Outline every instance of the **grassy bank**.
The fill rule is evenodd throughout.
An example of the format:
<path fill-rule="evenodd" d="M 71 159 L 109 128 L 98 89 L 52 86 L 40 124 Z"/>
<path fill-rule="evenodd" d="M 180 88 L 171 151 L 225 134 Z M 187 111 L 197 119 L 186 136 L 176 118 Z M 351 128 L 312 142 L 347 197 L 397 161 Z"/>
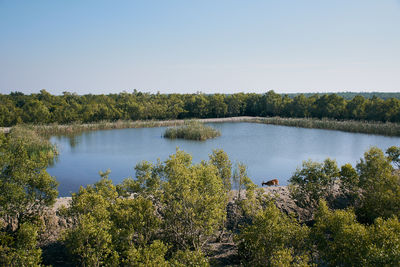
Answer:
<path fill-rule="evenodd" d="M 298 118 L 287 118 L 273 117 L 265 118 L 257 117 L 253 122 L 277 125 L 306 128 L 321 129 L 336 130 L 348 132 L 361 133 L 382 135 L 391 136 L 400 136 L 400 124 L 387 122 L 386 123 L 378 122 L 354 121 L 350 120 L 342 121 L 327 119 Z"/>
<path fill-rule="evenodd" d="M 58 154 L 57 147 L 54 145 L 46 138 L 37 133 L 36 131 L 22 126 L 14 126 L 10 131 L 8 135 L 10 141 L 13 145 L 14 149 L 20 149 L 19 146 L 23 145 L 23 149 L 18 153 L 22 153 L 25 151 L 29 155 L 30 159 L 37 160 L 45 159 L 50 165 L 53 164 Z"/>
<path fill-rule="evenodd" d="M 181 126 L 177 127 L 173 127 L 167 128 L 164 134 L 164 138 L 176 139 L 176 138 L 193 140 L 204 141 L 208 139 L 217 137 L 221 135 L 220 131 L 217 130 L 209 126 L 204 125 L 204 123 L 197 121 L 187 121 Z"/>
<path fill-rule="evenodd" d="M 342 121 L 327 119 L 297 118 L 265 117 L 231 117 L 229 118 L 221 118 L 201 119 L 197 120 L 204 123 L 211 122 L 249 122 L 288 126 L 294 127 L 323 129 L 336 130 L 348 132 L 373 134 L 391 136 L 400 136 L 400 124 L 387 122 L 386 123 L 378 122 L 354 121 L 350 120 Z M 88 124 L 82 124 L 78 123 L 63 125 L 56 124 L 44 125 L 25 125 L 29 128 L 44 136 L 78 134 L 87 131 L 112 129 L 135 128 L 173 126 L 184 125 L 184 120 L 148 121 L 123 121 L 119 120 L 114 122 L 103 122 Z M 9 128 L 1 128 L 0 131 L 7 132 L 11 129 Z"/>
<path fill-rule="evenodd" d="M 175 120 L 177 121 L 123 121 L 119 120 L 121 121 L 111 122 L 104 121 L 90 124 L 82 124 L 78 123 L 63 125 L 56 124 L 46 125 L 28 125 L 26 126 L 34 130 L 41 135 L 45 136 L 58 135 L 66 135 L 77 134 L 88 131 L 101 130 L 115 129 L 136 128 L 156 127 L 182 125 L 183 121 Z"/>

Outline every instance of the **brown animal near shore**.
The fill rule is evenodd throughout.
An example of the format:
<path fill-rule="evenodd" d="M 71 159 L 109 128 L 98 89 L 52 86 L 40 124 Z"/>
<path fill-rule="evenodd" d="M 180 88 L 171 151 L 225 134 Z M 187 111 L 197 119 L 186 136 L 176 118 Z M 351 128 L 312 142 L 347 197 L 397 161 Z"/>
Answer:
<path fill-rule="evenodd" d="M 263 186 L 267 185 L 268 186 L 276 185 L 277 186 L 279 185 L 279 181 L 276 179 L 272 179 L 274 180 L 270 180 L 266 182 L 262 182 L 261 186 L 262 185 Z"/>

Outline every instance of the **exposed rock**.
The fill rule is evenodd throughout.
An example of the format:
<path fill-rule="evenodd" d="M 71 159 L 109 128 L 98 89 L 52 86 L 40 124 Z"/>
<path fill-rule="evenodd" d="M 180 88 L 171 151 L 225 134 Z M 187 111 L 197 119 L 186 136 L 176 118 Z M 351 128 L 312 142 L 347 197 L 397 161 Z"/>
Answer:
<path fill-rule="evenodd" d="M 72 221 L 61 216 L 59 216 L 59 211 L 61 207 L 68 207 L 72 198 L 70 197 L 61 197 L 56 200 L 56 202 L 52 208 L 45 211 L 45 213 L 42 219 L 44 223 L 45 228 L 39 237 L 39 242 L 41 246 L 45 246 L 52 243 L 56 242 L 63 230 L 71 226 L 72 226 Z"/>
<path fill-rule="evenodd" d="M 299 207 L 296 203 L 290 196 L 289 190 L 287 186 L 272 186 L 263 188 L 264 194 L 269 196 L 275 200 L 276 207 L 286 214 L 291 214 L 297 219 L 301 222 L 306 222 L 312 220 L 312 215 L 309 210 Z M 236 202 L 237 198 L 231 196 L 227 206 L 227 229 L 232 231 L 236 231 L 235 227 L 248 221 L 248 219 L 244 218 L 241 213 L 239 208 Z M 245 192 L 241 192 L 241 197 L 245 199 Z M 237 191 L 233 191 L 233 195 L 237 194 Z"/>
<path fill-rule="evenodd" d="M 265 193 L 273 198 L 278 209 L 279 209 L 286 214 L 292 214 L 301 222 L 305 222 L 310 220 L 312 216 L 309 211 L 303 208 L 299 207 L 296 203 L 290 196 L 289 190 L 287 186 L 272 186 L 263 188 Z"/>

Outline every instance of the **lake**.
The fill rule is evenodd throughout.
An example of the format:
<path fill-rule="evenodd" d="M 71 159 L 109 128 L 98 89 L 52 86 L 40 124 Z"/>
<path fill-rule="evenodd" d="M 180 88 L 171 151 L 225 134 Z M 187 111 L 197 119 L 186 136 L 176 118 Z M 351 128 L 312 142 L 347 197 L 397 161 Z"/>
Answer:
<path fill-rule="evenodd" d="M 300 128 L 252 123 L 236 122 L 225 122 L 223 123 L 207 123 L 221 131 L 220 137 L 202 142 L 177 139 L 171 140 L 162 137 L 166 127 L 104 130 L 88 132 L 73 137 L 63 136 L 50 138 L 51 142 L 57 144 L 60 154 L 55 164 L 48 168 L 48 172 L 58 180 L 60 196 L 68 196 L 73 192 L 77 192 L 80 186 L 94 183 L 99 180 L 99 171 L 111 170 L 110 177 L 116 185 L 126 178 L 135 176 L 134 166 L 144 160 L 155 162 L 159 159 L 163 161 L 176 151 L 177 147 L 193 155 L 193 162 L 197 163 L 203 160 L 207 160 L 213 149 L 223 149 L 229 156 L 232 163 L 241 162 L 248 167 L 248 175 L 258 186 L 263 181 L 277 178 L 281 185 L 286 185 L 288 180 L 303 161 L 309 159 L 320 162 L 329 157 L 337 160 L 339 166 L 348 163 L 355 165 L 369 147 L 376 146 L 384 150 L 391 145 L 400 145 L 400 138 L 326 130 Z"/>

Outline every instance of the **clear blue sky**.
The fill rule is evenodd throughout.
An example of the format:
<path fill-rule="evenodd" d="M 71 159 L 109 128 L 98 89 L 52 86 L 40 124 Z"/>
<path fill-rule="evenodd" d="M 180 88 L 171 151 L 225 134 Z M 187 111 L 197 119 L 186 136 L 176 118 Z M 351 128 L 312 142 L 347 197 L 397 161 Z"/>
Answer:
<path fill-rule="evenodd" d="M 178 93 L 202 91 L 207 93 L 262 92 L 272 89 L 278 92 L 375 91 L 400 91 L 400 0 L 200 0 L 133 0 L 127 1 L 79 0 L 0 0 L 0 93 L 19 91 L 27 93 L 36 92 L 44 88 L 55 95 L 67 90 L 80 94 L 131 91 L 135 88 L 146 92 Z"/>

